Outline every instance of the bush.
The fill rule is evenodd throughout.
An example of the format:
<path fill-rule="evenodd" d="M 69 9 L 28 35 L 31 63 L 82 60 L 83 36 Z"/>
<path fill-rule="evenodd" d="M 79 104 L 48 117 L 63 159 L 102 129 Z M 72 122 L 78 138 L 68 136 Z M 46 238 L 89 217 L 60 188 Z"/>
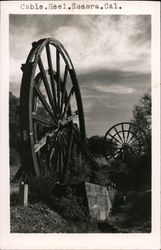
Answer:
<path fill-rule="evenodd" d="M 111 175 L 111 180 L 115 182 L 117 186 L 118 189 L 123 191 L 134 190 L 142 190 L 151 189 L 151 156 L 141 155 L 140 157 L 136 159 L 132 159 L 124 163 L 118 160 L 112 160 L 111 162 L 111 166 L 108 170 Z"/>
<path fill-rule="evenodd" d="M 37 201 L 43 201 L 47 203 L 51 208 L 62 216 L 62 217 L 67 218 L 73 220 L 82 221 L 86 221 L 88 217 L 88 211 L 87 207 L 83 204 L 83 198 L 79 196 L 74 196 L 70 187 L 58 184 L 57 186 L 55 183 L 54 178 L 50 173 L 46 173 L 44 176 L 42 175 L 38 177 L 33 177 L 33 178 L 29 180 L 29 199 L 34 202 Z"/>
<path fill-rule="evenodd" d="M 70 185 L 80 184 L 81 182 L 90 181 L 91 175 L 92 175 L 91 170 L 91 166 L 89 162 L 84 156 L 83 154 L 78 154 L 78 155 L 74 157 L 75 158 L 71 160 L 69 167 L 69 173 L 70 171 L 69 177 L 69 181 Z"/>
<path fill-rule="evenodd" d="M 14 206 L 18 204 L 19 197 L 17 192 L 13 192 L 12 194 L 11 192 L 10 199 L 10 206 Z"/>
<path fill-rule="evenodd" d="M 67 219 L 81 221 L 86 221 L 89 219 L 87 206 L 86 208 L 83 203 L 83 199 L 80 197 L 73 196 L 69 197 L 63 197 L 59 198 L 52 196 L 50 198 L 50 205 L 52 209 L 53 209 L 63 217 Z"/>
<path fill-rule="evenodd" d="M 48 201 L 50 196 L 51 195 L 55 185 L 54 177 L 53 176 L 50 172 L 46 172 L 45 175 L 41 175 L 38 177 L 33 177 L 30 179 L 29 180 L 29 192 L 30 198 L 31 200 L 35 200 L 42 201 L 40 200 L 47 201 Z"/>
<path fill-rule="evenodd" d="M 15 148 L 11 147 L 10 148 L 10 166 L 15 165 L 19 165 L 20 163 L 20 154 L 19 153 Z"/>
<path fill-rule="evenodd" d="M 87 145 L 91 153 L 95 155 L 96 156 L 101 155 L 99 156 L 103 155 L 103 143 L 104 137 L 96 135 L 91 137 L 87 140 Z"/>

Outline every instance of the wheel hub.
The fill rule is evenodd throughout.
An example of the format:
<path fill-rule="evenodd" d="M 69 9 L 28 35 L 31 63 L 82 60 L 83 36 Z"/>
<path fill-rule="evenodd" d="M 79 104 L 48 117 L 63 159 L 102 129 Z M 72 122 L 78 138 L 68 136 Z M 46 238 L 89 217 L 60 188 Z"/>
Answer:
<path fill-rule="evenodd" d="M 61 130 L 62 130 L 63 125 L 62 127 L 62 121 L 60 120 L 58 120 L 58 129 Z"/>
<path fill-rule="evenodd" d="M 122 145 L 122 149 L 125 151 L 127 151 L 130 147 L 128 143 L 123 143 Z"/>
<path fill-rule="evenodd" d="M 58 120 L 58 130 L 61 130 L 65 127 L 71 122 L 67 120 L 60 120 L 62 119 Z"/>

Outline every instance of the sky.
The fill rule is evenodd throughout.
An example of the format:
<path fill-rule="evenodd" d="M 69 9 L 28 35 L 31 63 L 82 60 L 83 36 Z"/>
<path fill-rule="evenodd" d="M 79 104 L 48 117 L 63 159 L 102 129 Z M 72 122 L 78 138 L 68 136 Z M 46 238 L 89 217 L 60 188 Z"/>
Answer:
<path fill-rule="evenodd" d="M 20 69 L 22 63 L 25 63 L 28 54 L 31 48 L 32 42 L 47 37 L 52 37 L 58 40 L 63 44 L 71 58 L 77 74 L 84 108 L 86 129 L 87 136 L 97 135 L 104 136 L 107 130 L 114 124 L 119 122 L 130 121 L 132 117 L 132 110 L 142 96 L 150 90 L 151 84 L 151 21 L 150 16 L 144 15 L 10 15 L 10 89 L 12 93 L 19 97 L 22 73 Z"/>

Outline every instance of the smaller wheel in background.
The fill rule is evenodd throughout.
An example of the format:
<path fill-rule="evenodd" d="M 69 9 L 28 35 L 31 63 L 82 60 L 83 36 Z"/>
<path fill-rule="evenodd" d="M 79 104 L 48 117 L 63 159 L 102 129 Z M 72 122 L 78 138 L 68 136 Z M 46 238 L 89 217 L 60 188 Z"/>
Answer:
<path fill-rule="evenodd" d="M 148 146 L 147 139 L 145 132 L 139 127 L 132 123 L 127 122 L 123 122 L 115 125 L 110 128 L 105 135 L 103 149 L 104 147 L 104 154 L 107 160 L 112 159 L 110 158 L 118 159 L 124 161 L 128 158 L 131 157 L 136 158 L 140 156 L 141 154 L 145 154 Z"/>

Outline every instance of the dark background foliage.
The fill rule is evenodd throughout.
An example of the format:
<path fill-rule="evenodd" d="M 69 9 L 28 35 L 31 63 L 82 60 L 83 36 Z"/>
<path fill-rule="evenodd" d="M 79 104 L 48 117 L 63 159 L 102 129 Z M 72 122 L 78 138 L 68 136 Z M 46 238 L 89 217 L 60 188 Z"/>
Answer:
<path fill-rule="evenodd" d="M 19 98 L 15 97 L 12 93 L 13 92 L 9 92 L 9 137 L 10 155 L 10 165 L 14 165 L 19 164 L 20 160 L 20 151 L 21 147 L 20 136 L 20 132 L 19 115 Z"/>

